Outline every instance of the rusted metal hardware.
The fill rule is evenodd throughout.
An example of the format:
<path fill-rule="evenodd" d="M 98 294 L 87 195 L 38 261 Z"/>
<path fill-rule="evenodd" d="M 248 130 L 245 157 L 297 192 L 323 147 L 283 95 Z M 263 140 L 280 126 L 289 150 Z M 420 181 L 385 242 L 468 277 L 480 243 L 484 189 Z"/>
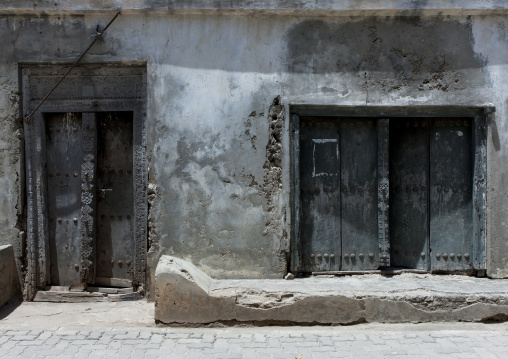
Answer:
<path fill-rule="evenodd" d="M 45 96 L 39 103 L 31 113 L 25 117 L 25 120 L 28 124 L 30 121 L 30 119 L 34 114 L 42 105 L 49 97 L 54 91 L 68 75 L 71 71 L 81 60 L 85 55 L 92 47 L 95 43 L 103 34 L 120 14 L 122 12 L 118 11 L 111 21 L 110 21 L 102 31 L 99 31 L 99 27 L 97 25 L 96 34 L 93 35 L 94 39 L 88 47 L 81 55 L 72 65 L 65 73 L 62 77 L 55 85 Z"/>

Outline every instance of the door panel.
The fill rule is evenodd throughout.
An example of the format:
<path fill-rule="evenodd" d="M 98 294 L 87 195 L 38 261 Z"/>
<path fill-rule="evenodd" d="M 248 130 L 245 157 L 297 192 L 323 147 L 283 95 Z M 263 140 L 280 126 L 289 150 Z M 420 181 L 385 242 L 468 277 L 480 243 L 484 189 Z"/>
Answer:
<path fill-rule="evenodd" d="M 97 182 L 97 273 L 97 277 L 132 279 L 132 271 L 134 267 L 134 242 L 133 167 L 133 118 L 131 112 L 110 112 L 97 114 L 98 129 Z"/>
<path fill-rule="evenodd" d="M 390 229 L 391 251 L 391 266 L 400 267 L 427 270 L 428 268 L 428 148 L 427 139 L 428 123 L 426 119 L 398 119 L 391 121 L 390 127 Z"/>
<path fill-rule="evenodd" d="M 473 230 L 472 179 L 471 120 L 462 118 L 444 118 L 434 120 L 430 135 L 430 182 L 431 186 L 430 201 L 430 240 L 432 251 L 432 270 L 456 270 L 471 269 L 472 237 Z"/>
<path fill-rule="evenodd" d="M 377 269 L 379 265 L 378 212 L 377 200 L 378 196 L 377 170 L 378 164 L 378 139 L 376 119 L 348 118 L 340 119 L 341 186 L 342 198 L 341 204 L 342 222 L 342 251 L 343 255 L 342 270 L 360 270 Z"/>
<path fill-rule="evenodd" d="M 45 115 L 47 196 L 49 246 L 50 250 L 50 281 L 52 285 L 66 286 L 77 285 L 81 284 L 80 275 L 81 253 L 81 190 L 82 140 L 82 119 L 80 113 L 55 113 Z"/>
<path fill-rule="evenodd" d="M 300 198 L 301 204 L 300 237 L 302 272 L 339 270 L 341 254 L 340 247 L 340 184 L 339 142 L 337 121 L 330 119 L 326 120 L 309 118 L 305 118 L 301 120 L 300 137 Z"/>

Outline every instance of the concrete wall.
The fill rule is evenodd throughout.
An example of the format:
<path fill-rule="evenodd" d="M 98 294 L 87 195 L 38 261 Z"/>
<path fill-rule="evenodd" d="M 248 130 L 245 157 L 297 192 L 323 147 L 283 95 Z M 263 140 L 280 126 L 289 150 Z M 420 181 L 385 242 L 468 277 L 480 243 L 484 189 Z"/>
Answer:
<path fill-rule="evenodd" d="M 9 301 L 14 299 L 18 299 L 20 294 L 20 288 L 18 276 L 16 267 L 15 263 L 13 247 L 9 245 L 0 246 L 0 308 Z"/>
<path fill-rule="evenodd" d="M 508 276 L 508 208 L 505 199 L 508 194 L 507 171 L 507 103 L 508 16 L 458 16 L 320 17 L 304 11 L 301 16 L 231 15 L 127 12 L 120 16 L 83 61 L 89 63 L 145 61 L 148 75 L 147 115 L 150 197 L 149 263 L 152 277 L 159 255 L 168 254 L 189 260 L 214 278 L 281 278 L 286 271 L 290 229 L 288 104 L 309 104 L 369 106 L 446 105 L 482 105 L 490 102 L 497 108 L 488 132 L 488 201 L 487 256 L 488 274 L 495 278 Z M 0 54 L 0 120 L 2 124 L 0 135 L 0 177 L 1 227 L 0 244 L 12 243 L 19 258 L 23 247 L 23 178 L 19 105 L 18 63 L 43 62 L 72 62 L 88 45 L 97 25 L 104 25 L 112 18 L 112 13 L 51 14 L 14 16 L 14 12 L 0 17 L 0 32 L 4 49 Z M 281 108 L 274 99 L 281 95 Z"/>

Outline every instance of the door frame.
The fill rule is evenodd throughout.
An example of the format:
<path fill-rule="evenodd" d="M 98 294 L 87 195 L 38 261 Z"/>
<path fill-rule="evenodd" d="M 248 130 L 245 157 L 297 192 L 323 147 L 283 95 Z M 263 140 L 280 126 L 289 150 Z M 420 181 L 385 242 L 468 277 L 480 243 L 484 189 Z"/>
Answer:
<path fill-rule="evenodd" d="M 473 239 L 473 268 L 479 272 L 485 272 L 486 264 L 486 213 L 487 163 L 487 124 L 495 111 L 495 107 L 491 105 L 479 106 L 345 106 L 307 105 L 289 104 L 289 112 L 291 116 L 289 125 L 290 155 L 290 193 L 291 215 L 290 255 L 289 268 L 291 272 L 301 272 L 302 252 L 300 245 L 300 185 L 299 162 L 300 154 L 299 145 L 300 117 L 308 116 L 317 117 L 369 117 L 375 119 L 387 119 L 401 117 L 411 118 L 456 117 L 468 117 L 473 118 L 472 148 L 473 158 Z M 385 229 L 379 233 L 380 241 L 389 245 L 388 212 L 388 206 L 386 211 L 378 215 L 379 226 Z M 380 257 L 386 253 L 387 248 L 380 248 Z M 386 204 L 380 197 L 381 204 Z M 381 226 L 382 222 L 386 223 L 386 226 Z"/>
<path fill-rule="evenodd" d="M 50 265 L 47 205 L 47 190 L 45 167 L 45 126 L 43 113 L 74 112 L 87 113 L 124 111 L 133 113 L 133 147 L 134 239 L 135 254 L 133 269 L 133 286 L 146 288 L 147 274 L 146 256 L 147 252 L 147 228 L 148 222 L 146 132 L 146 64 L 123 65 L 115 64 L 78 66 L 62 83 L 34 115 L 29 122 L 23 121 L 25 140 L 25 165 L 27 232 L 26 245 L 27 253 L 24 297 L 28 300 L 33 300 L 38 289 L 44 289 L 50 278 Z M 23 114 L 27 116 L 69 66 L 49 64 L 21 65 L 23 101 Z"/>

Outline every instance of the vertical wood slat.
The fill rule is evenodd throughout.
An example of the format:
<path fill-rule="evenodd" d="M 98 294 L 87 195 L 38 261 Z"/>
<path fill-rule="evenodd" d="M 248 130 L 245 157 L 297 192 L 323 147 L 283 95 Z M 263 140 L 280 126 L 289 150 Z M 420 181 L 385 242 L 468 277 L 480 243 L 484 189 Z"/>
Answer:
<path fill-rule="evenodd" d="M 486 268 L 485 256 L 486 240 L 486 204 L 487 160 L 487 143 L 486 116 L 487 116 L 493 116 L 493 110 L 488 107 L 485 116 L 476 116 L 473 121 L 473 131 L 474 165 L 473 170 L 473 265 L 474 269 L 481 270 Z"/>
<path fill-rule="evenodd" d="M 380 266 L 390 266 L 390 251 L 389 228 L 389 119 L 378 119 L 378 202 L 378 223 L 379 245 L 379 250 Z"/>
<path fill-rule="evenodd" d="M 379 240 L 377 219 L 378 215 L 378 183 L 377 179 L 378 167 L 378 132 L 376 119 L 351 117 L 340 119 L 340 152 L 341 222 L 342 261 L 341 270 L 351 271 L 364 270 L 373 270 L 379 268 Z"/>
<path fill-rule="evenodd" d="M 299 167 L 300 163 L 299 142 L 300 135 L 299 134 L 299 116 L 294 114 L 291 117 L 292 139 L 291 154 L 290 152 L 293 176 L 291 192 L 292 210 L 292 222 L 291 249 L 292 247 L 291 256 L 291 267 L 293 271 L 297 272 L 301 270 L 300 230 L 299 228 L 300 224 L 300 174 Z"/>
<path fill-rule="evenodd" d="M 430 134 L 430 166 L 429 170 L 430 176 L 430 247 L 432 251 L 431 262 L 431 270 L 472 270 L 473 230 L 472 220 L 473 214 L 472 192 L 473 171 L 473 155 L 471 147 L 472 132 L 471 128 L 473 124 L 470 118 L 435 118 L 432 122 Z"/>

